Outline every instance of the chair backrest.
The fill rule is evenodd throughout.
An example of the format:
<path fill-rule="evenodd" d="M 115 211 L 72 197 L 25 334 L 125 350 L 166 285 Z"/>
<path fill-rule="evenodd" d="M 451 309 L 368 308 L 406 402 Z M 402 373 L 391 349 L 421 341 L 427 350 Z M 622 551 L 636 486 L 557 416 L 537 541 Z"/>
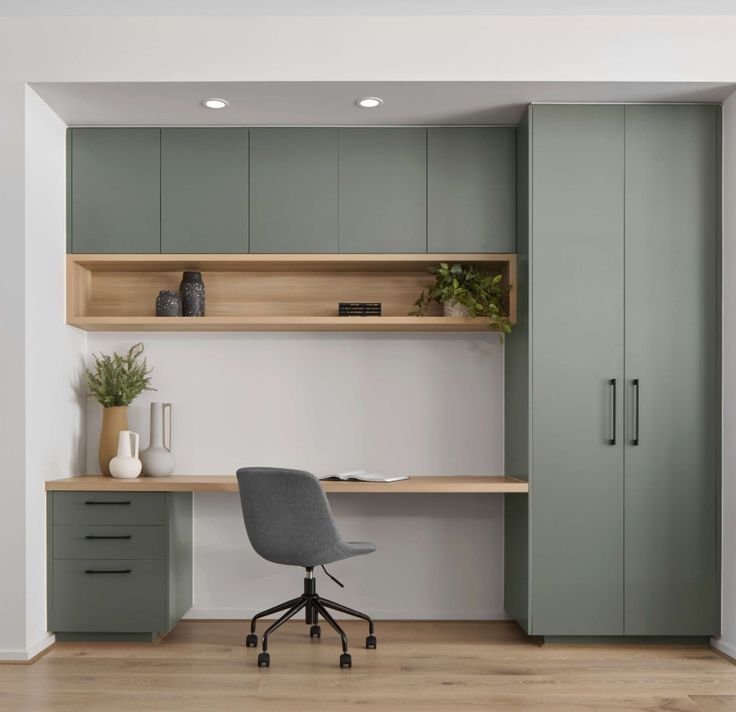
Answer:
<path fill-rule="evenodd" d="M 309 566 L 325 552 L 341 542 L 326 496 L 317 478 L 313 475 L 304 471 L 274 468 L 249 468 L 238 469 L 237 475 L 244 521 L 248 537 L 255 551 L 264 558 L 275 563 L 300 566 Z"/>

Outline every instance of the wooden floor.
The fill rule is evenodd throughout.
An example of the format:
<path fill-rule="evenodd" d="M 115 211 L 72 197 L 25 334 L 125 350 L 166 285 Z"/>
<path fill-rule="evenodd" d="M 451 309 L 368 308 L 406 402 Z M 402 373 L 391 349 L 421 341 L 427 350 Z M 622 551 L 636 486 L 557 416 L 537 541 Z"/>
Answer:
<path fill-rule="evenodd" d="M 272 638 L 270 669 L 256 668 L 256 652 L 241 645 L 247 627 L 240 621 L 183 621 L 159 645 L 62 643 L 32 665 L 0 665 L 0 711 L 5 712 L 142 712 L 168 710 L 179 712 L 307 712 L 360 709 L 388 711 L 537 710 L 548 712 L 651 710 L 715 712 L 736 711 L 736 666 L 704 647 L 581 646 L 539 645 L 523 636 L 515 624 L 484 622 L 380 622 L 377 626 L 378 650 L 362 649 L 365 631 L 361 623 L 345 623 L 352 641 L 353 669 L 338 669 L 339 645 L 336 637 L 323 629 L 323 639 L 310 641 L 303 623 L 288 624 Z"/>

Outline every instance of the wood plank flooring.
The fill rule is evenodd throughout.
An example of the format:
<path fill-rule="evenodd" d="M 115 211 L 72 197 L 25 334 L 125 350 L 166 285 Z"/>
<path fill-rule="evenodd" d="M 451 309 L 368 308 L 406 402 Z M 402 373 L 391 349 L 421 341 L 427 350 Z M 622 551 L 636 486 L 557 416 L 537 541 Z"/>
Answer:
<path fill-rule="evenodd" d="M 366 627 L 357 621 L 344 623 L 352 644 L 353 669 L 339 670 L 339 640 L 323 626 L 323 639 L 311 641 L 302 622 L 289 623 L 271 639 L 271 668 L 257 669 L 255 650 L 242 647 L 247 625 L 242 621 L 183 621 L 160 644 L 61 643 L 32 665 L 0 665 L 0 711 L 5 712 L 231 712 L 330 712 L 341 710 L 460 712 L 467 710 L 570 712 L 600 711 L 736 712 L 736 666 L 705 647 L 541 645 L 525 637 L 513 622 L 378 622 L 378 650 L 363 649 Z"/>

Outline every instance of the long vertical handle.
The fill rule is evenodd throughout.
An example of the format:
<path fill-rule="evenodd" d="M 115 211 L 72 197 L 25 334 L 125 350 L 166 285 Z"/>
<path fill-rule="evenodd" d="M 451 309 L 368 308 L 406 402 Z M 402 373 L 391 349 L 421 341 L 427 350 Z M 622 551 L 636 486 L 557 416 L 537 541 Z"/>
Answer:
<path fill-rule="evenodd" d="M 632 380 L 632 385 L 634 392 L 634 416 L 635 420 L 634 425 L 634 432 L 631 445 L 638 446 L 640 443 L 640 383 L 638 378 Z"/>
<path fill-rule="evenodd" d="M 162 406 L 162 418 L 163 440 L 163 447 L 170 452 L 172 444 L 171 442 L 172 434 L 172 403 L 164 403 Z M 168 428 L 167 425 L 167 411 L 168 413 Z"/>
<path fill-rule="evenodd" d="M 609 385 L 611 408 L 611 426 L 610 437 L 608 440 L 608 444 L 612 446 L 616 444 L 616 432 L 617 410 L 617 382 L 615 378 L 609 380 Z"/>

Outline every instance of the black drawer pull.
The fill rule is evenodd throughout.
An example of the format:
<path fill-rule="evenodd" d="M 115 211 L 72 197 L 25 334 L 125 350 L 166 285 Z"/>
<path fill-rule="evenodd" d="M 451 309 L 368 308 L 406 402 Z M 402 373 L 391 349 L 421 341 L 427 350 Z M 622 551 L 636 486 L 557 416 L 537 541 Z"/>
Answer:
<path fill-rule="evenodd" d="M 99 535 L 86 535 L 85 538 L 87 540 L 128 540 L 132 539 L 132 535 L 105 535 L 107 536 Z"/>
<path fill-rule="evenodd" d="M 130 574 L 132 571 L 132 569 L 105 570 L 104 570 L 89 569 L 85 570 L 85 574 Z"/>
<path fill-rule="evenodd" d="M 87 505 L 130 505 L 132 501 L 85 501 L 84 504 Z"/>

